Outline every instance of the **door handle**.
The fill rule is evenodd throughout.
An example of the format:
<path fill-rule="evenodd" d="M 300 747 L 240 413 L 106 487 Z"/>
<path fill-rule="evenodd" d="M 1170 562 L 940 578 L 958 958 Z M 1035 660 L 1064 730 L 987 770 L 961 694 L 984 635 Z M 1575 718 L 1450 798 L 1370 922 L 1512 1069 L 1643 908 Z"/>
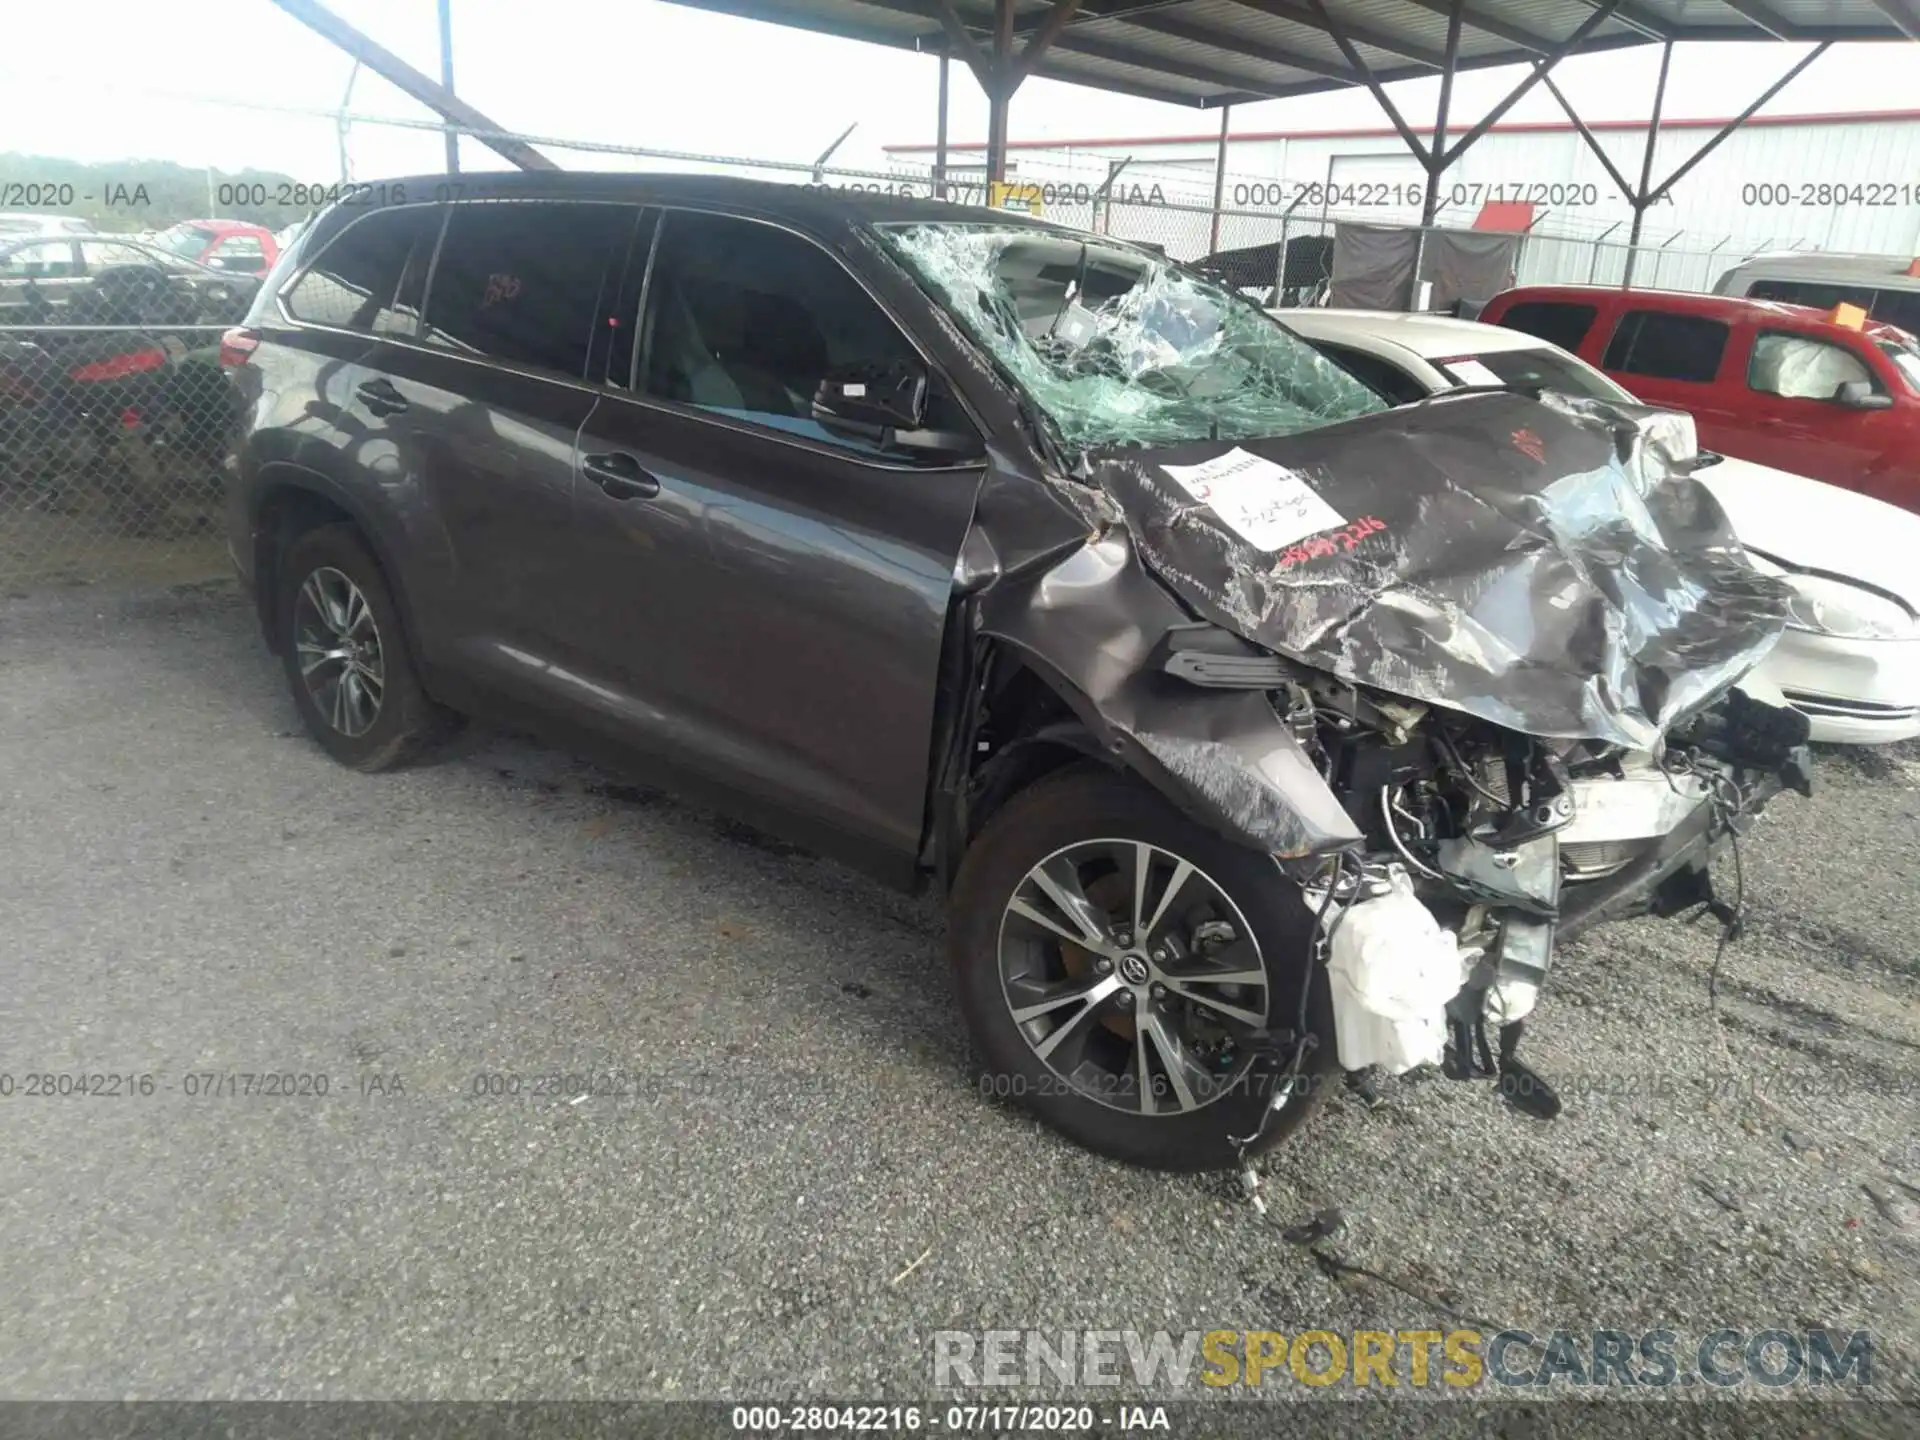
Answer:
<path fill-rule="evenodd" d="M 649 498 L 657 495 L 661 488 L 658 479 L 644 469 L 633 456 L 624 452 L 603 452 L 583 455 L 582 469 L 607 495 L 618 500 Z"/>
<path fill-rule="evenodd" d="M 364 382 L 356 388 L 356 394 L 367 409 L 378 417 L 399 414 L 409 408 L 409 403 L 389 380 L 382 377 Z"/>

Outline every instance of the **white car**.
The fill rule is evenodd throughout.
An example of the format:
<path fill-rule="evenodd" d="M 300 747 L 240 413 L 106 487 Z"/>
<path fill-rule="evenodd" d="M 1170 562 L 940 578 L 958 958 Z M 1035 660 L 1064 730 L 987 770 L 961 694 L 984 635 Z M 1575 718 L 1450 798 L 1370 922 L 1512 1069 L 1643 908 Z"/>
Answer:
<path fill-rule="evenodd" d="M 1741 683 L 1757 699 L 1789 704 L 1808 716 L 1815 741 L 1882 744 L 1920 736 L 1920 556 L 1920 516 L 1860 494 L 1733 457 L 1716 457 L 1696 474 L 1721 504 L 1738 536 L 1758 562 L 1789 575 L 1799 593 L 1789 628 L 1766 662 Z M 1575 395 L 1622 401 L 1635 398 L 1601 372 L 1564 350 L 1517 331 L 1431 314 L 1304 308 L 1272 311 L 1276 318 L 1398 404 L 1464 385 L 1540 386 Z"/>

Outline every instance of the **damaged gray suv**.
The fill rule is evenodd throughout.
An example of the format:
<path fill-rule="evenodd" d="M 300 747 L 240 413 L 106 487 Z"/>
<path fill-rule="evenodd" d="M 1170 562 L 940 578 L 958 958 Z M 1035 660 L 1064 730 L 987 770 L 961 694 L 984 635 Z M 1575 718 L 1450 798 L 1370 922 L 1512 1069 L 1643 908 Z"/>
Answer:
<path fill-rule="evenodd" d="M 1459 1077 L 1496 1075 L 1537 1111 L 1556 1104 L 1515 1050 L 1560 938 L 1604 917 L 1708 904 L 1707 860 L 1775 791 L 1809 787 L 1803 721 L 1736 688 L 1782 631 L 1790 592 L 1752 567 L 1701 484 L 1688 418 L 1639 407 L 1482 387 L 1398 410 L 1251 304 L 1143 248 L 989 210 L 702 177 L 529 174 L 365 186 L 311 224 L 222 349 L 246 404 L 229 490 L 230 546 L 308 730 L 340 762 L 375 771 L 416 756 L 461 713 L 532 729 L 900 885 L 947 889 L 953 975 L 988 1093 L 1013 1097 L 1080 1144 L 1139 1164 L 1200 1169 L 1252 1156 L 1296 1130 L 1338 1072 L 1437 1063 Z"/>

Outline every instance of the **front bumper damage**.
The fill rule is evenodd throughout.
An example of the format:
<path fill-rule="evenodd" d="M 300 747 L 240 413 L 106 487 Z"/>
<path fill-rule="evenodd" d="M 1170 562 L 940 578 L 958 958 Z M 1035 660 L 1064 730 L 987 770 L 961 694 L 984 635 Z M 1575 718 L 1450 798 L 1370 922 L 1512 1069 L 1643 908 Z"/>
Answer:
<path fill-rule="evenodd" d="M 1026 496 L 988 484 L 956 574 L 965 703 L 943 754 L 944 854 L 957 854 L 999 784 L 1018 783 L 1021 746 L 1066 743 L 1136 772 L 1201 823 L 1271 857 L 1315 915 L 1313 980 L 1332 989 L 1333 1035 L 1261 1032 L 1245 1037 L 1286 1079 L 1274 1092 L 1282 1105 L 1312 1045 L 1332 1042 L 1348 1072 L 1439 1063 L 1454 1075 L 1500 1074 L 1511 1096 L 1546 1114 L 1558 1103 L 1514 1054 L 1562 940 L 1601 920 L 1712 903 L 1711 861 L 1782 787 L 1811 791 L 1806 717 L 1733 688 L 1763 661 L 1784 630 L 1790 591 L 1752 566 L 1712 496 L 1686 471 L 1694 440 L 1686 417 L 1636 407 L 1508 395 L 1470 397 L 1418 415 L 1403 409 L 1275 440 L 1105 452 L 1087 458 L 1083 485 L 1050 487 L 1078 524 L 1035 545 Z M 1039 676 L 1073 717 L 1038 734 L 987 738 L 979 717 L 1008 711 L 997 677 L 1016 668 Z M 1288 540 L 1331 517 L 1341 528 Z"/>
<path fill-rule="evenodd" d="M 1452 1079 L 1497 1077 L 1504 1096 L 1548 1119 L 1560 1109 L 1552 1086 L 1518 1059 L 1516 1047 L 1549 976 L 1557 944 L 1596 924 L 1642 914 L 1670 916 L 1701 908 L 1730 923 L 1734 916 L 1715 894 L 1710 869 L 1784 788 L 1811 795 L 1813 783 L 1805 717 L 1734 690 L 1687 729 L 1689 742 L 1571 785 L 1552 829 L 1503 848 L 1489 835 L 1468 836 L 1443 845 L 1438 865 L 1415 877 L 1392 855 L 1365 856 L 1328 945 L 1340 1062 L 1349 1072 L 1379 1066 L 1396 1073 L 1422 1063 L 1440 1063 Z M 1448 979 L 1425 990 L 1425 1008 L 1376 1000 L 1382 984 L 1363 973 L 1368 957 L 1398 972 L 1437 971 L 1441 951 L 1456 965 Z M 1402 942 L 1390 954 L 1382 949 L 1384 933 Z M 1344 943 L 1340 927 L 1351 923 L 1358 937 Z M 1423 927 L 1415 910 L 1438 922 Z"/>

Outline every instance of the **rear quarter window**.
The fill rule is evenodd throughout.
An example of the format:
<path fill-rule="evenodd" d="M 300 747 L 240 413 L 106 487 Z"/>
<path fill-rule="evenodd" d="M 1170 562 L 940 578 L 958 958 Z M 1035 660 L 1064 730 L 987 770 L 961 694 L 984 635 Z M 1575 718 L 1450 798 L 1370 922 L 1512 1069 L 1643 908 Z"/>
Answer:
<path fill-rule="evenodd" d="M 1626 311 L 1608 344 L 1600 365 L 1603 370 L 1675 381 L 1709 383 L 1717 376 L 1730 333 L 1728 324 L 1703 317 L 1641 309 Z"/>
<path fill-rule="evenodd" d="M 1534 336 L 1566 350 L 1577 350 L 1591 329 L 1597 316 L 1597 306 L 1559 301 L 1522 301 L 1507 308 L 1497 321 L 1501 326 Z"/>
<path fill-rule="evenodd" d="M 396 323 L 395 304 L 402 276 L 415 252 L 430 253 L 438 232 L 439 208 L 427 206 L 380 210 L 359 219 L 336 235 L 283 297 L 283 304 L 293 319 L 308 324 L 373 333 L 390 333 L 412 327 Z"/>
<path fill-rule="evenodd" d="M 1423 398 L 1428 394 L 1426 387 L 1391 362 L 1367 352 L 1346 346 L 1322 341 L 1311 341 L 1315 347 L 1363 383 L 1397 406 Z"/>

